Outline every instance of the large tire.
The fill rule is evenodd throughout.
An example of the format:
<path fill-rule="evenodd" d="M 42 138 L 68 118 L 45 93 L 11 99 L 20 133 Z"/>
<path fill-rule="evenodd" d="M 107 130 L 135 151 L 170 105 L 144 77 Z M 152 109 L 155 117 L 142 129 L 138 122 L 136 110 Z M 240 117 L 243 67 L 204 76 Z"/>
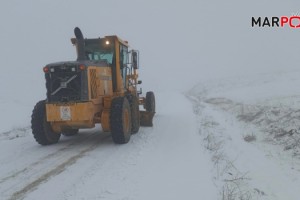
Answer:
<path fill-rule="evenodd" d="M 79 131 L 78 129 L 66 129 L 62 131 L 62 135 L 67 136 L 67 137 L 77 135 Z"/>
<path fill-rule="evenodd" d="M 53 144 L 58 142 L 61 135 L 62 134 L 53 132 L 50 124 L 46 119 L 46 111 L 45 100 L 38 102 L 35 106 L 32 113 L 31 126 L 33 135 L 35 139 L 38 143 L 42 145 L 46 145 Z"/>
<path fill-rule="evenodd" d="M 139 105 L 138 98 L 136 96 L 129 94 L 131 95 L 127 95 L 127 98 L 130 105 L 131 113 L 131 120 L 132 124 L 131 129 L 131 133 L 134 134 L 138 132 L 140 127 L 140 118 Z"/>
<path fill-rule="evenodd" d="M 153 92 L 151 91 L 150 91 L 146 93 L 145 106 L 146 111 L 151 112 L 155 112 L 155 97 Z"/>
<path fill-rule="evenodd" d="M 110 123 L 111 133 L 113 141 L 117 144 L 123 144 L 127 143 L 130 139 L 131 133 L 131 112 L 129 103 L 126 97 L 117 97 L 112 100 L 110 115 Z"/>

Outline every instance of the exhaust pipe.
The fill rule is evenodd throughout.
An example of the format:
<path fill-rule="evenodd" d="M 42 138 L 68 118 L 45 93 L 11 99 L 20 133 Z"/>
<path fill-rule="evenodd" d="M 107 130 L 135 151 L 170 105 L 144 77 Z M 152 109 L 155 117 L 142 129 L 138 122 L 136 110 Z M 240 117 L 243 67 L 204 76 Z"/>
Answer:
<path fill-rule="evenodd" d="M 74 33 L 76 37 L 77 41 L 77 61 L 79 61 L 86 60 L 85 49 L 85 44 L 83 35 L 81 31 L 77 26 L 74 30 Z"/>

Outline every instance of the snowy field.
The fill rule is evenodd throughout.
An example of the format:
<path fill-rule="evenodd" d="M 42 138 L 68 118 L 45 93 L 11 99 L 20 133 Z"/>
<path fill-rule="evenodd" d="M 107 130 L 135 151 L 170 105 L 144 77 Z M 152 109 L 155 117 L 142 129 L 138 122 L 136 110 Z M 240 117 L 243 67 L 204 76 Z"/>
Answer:
<path fill-rule="evenodd" d="M 100 127 L 90 130 L 81 130 L 79 135 L 72 137 L 62 137 L 58 144 L 44 147 L 37 144 L 32 136 L 29 124 L 2 133 L 0 139 L 1 152 L 6 152 L 0 155 L 0 186 L 1 199 L 61 199 L 190 199 L 239 199 L 294 200 L 298 199 L 300 179 L 300 157 L 299 153 L 300 131 L 298 125 L 300 121 L 300 96 L 298 90 L 300 70 L 276 74 L 261 74 L 250 77 L 233 77 L 229 79 L 221 79 L 200 83 L 185 93 L 177 92 L 156 93 L 158 114 L 154 117 L 154 128 L 142 128 L 138 134 L 132 136 L 131 141 L 125 145 L 114 145 L 109 134 L 103 133 Z M 22 105 L 15 104 L 20 110 Z"/>
<path fill-rule="evenodd" d="M 187 97 L 193 102 L 194 108 L 194 112 L 197 116 L 198 122 L 198 132 L 202 138 L 202 147 L 208 150 L 211 157 L 211 161 L 214 166 L 214 174 L 213 179 L 221 192 L 222 190 L 222 199 L 299 199 L 299 192 L 298 187 L 300 183 L 300 156 L 299 152 L 300 132 L 299 126 L 300 122 L 300 97 L 298 88 L 300 71 L 293 71 L 289 72 L 271 74 L 271 73 L 248 77 L 233 77 L 229 79 L 219 80 L 209 83 L 207 82 L 196 86 L 187 93 Z"/>
<path fill-rule="evenodd" d="M 44 147 L 37 144 L 31 135 L 30 124 L 2 132 L 0 139 L 1 152 L 6 152 L 0 155 L 0 191 L 2 199 L 40 199 L 42 195 L 44 199 L 239 199 L 294 200 L 298 199 L 300 179 L 300 156 L 299 151 L 300 133 L 298 125 L 300 121 L 300 96 L 298 90 L 300 70 L 282 73 L 262 74 L 250 77 L 233 77 L 229 79 L 222 79 L 200 83 L 187 92 L 166 92 L 157 94 L 158 112 L 154 120 L 154 128 L 142 128 L 138 134 L 132 136 L 131 141 L 125 145 L 113 145 L 110 135 L 102 132 L 100 127 L 90 130 L 83 130 L 75 137 L 62 137 L 58 144 Z M 24 105 L 15 104 L 20 110 Z"/>

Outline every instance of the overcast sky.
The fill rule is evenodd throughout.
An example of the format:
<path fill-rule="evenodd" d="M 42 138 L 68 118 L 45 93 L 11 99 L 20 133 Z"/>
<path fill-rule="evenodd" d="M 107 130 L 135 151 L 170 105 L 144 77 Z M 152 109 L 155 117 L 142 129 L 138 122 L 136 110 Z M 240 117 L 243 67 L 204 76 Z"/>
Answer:
<path fill-rule="evenodd" d="M 251 17 L 291 15 L 296 12 L 300 13 L 300 1 L 291 1 L 270 0 L 240 1 L 236 0 L 224 1 L 208 0 L 204 1 L 196 0 L 165 0 L 161 1 L 117 0 L 104 1 L 98 0 L 87 0 L 83 1 L 73 0 L 60 1 L 56 0 L 7 0 L 1 2 L 0 13 L 1 30 L 0 34 L 1 42 L 0 49 L 2 65 L 9 69 L 8 73 L 19 73 L 20 77 L 33 77 L 30 81 L 44 82 L 41 68 L 48 63 L 76 59 L 75 50 L 70 41 L 74 27 L 79 26 L 86 38 L 101 37 L 105 35 L 119 35 L 123 40 L 128 40 L 131 47 L 140 50 L 141 77 L 144 81 L 144 87 L 155 90 L 174 89 L 184 90 L 203 80 L 229 76 L 244 75 L 250 73 L 260 73 L 270 71 L 276 71 L 299 68 L 300 59 L 299 55 L 300 51 L 299 44 L 300 29 L 294 30 L 287 28 L 251 28 Z M 7 76 L 2 73 L 0 76 Z"/>

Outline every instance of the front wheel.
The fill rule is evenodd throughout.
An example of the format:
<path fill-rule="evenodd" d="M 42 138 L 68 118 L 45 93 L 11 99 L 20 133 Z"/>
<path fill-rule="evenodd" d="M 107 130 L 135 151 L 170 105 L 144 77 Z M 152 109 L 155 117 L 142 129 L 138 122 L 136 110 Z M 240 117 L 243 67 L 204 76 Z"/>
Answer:
<path fill-rule="evenodd" d="M 117 144 L 123 144 L 127 143 L 130 139 L 131 133 L 131 111 L 129 103 L 126 97 L 118 97 L 113 99 L 111 104 L 110 119 L 110 125 L 111 133 L 113 141 Z"/>
<path fill-rule="evenodd" d="M 131 111 L 131 121 L 132 123 L 131 132 L 134 134 L 138 132 L 140 127 L 140 115 L 139 106 L 138 97 L 135 96 L 130 94 L 131 95 L 127 95 L 127 98 L 129 102 Z"/>
<path fill-rule="evenodd" d="M 151 112 L 155 112 L 155 99 L 154 92 L 150 91 L 146 93 L 145 106 L 146 111 Z"/>
<path fill-rule="evenodd" d="M 58 142 L 61 135 L 60 133 L 56 133 L 53 131 L 51 126 L 49 122 L 47 122 L 46 117 L 46 111 L 45 100 L 38 102 L 35 106 L 32 113 L 31 120 L 31 126 L 33 135 L 35 139 L 38 143 L 42 145 L 46 145 L 53 144 Z"/>

